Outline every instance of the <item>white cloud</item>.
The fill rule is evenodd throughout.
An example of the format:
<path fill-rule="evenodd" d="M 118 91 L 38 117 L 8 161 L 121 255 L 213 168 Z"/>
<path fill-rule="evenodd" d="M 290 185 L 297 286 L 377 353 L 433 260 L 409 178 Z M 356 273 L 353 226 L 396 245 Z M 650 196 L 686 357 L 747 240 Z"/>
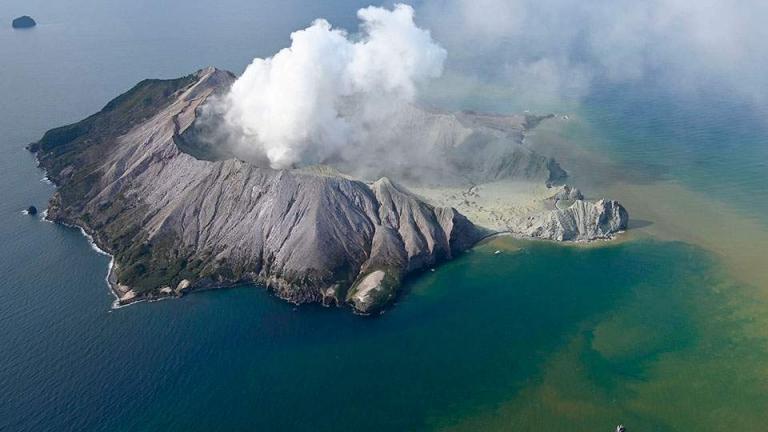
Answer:
<path fill-rule="evenodd" d="M 367 128 L 376 126 L 376 122 L 400 105 L 414 100 L 418 83 L 442 75 L 446 51 L 433 41 L 429 32 L 417 27 L 413 20 L 414 11 L 410 6 L 398 4 L 391 10 L 375 7 L 358 10 L 362 33 L 355 40 L 343 30 L 333 28 L 326 20 L 318 19 L 309 28 L 291 33 L 291 46 L 266 59 L 254 59 L 223 101 L 226 123 L 240 135 L 241 145 L 249 147 L 265 158 L 273 168 L 286 168 L 296 164 L 323 162 L 351 145 L 361 145 Z"/>
<path fill-rule="evenodd" d="M 757 0 L 726 1 L 722 0 L 479 0 L 441 0 L 423 5 L 424 22 L 451 52 L 451 68 L 466 68 L 480 64 L 489 78 L 520 89 L 527 87 L 515 81 L 515 76 L 497 72 L 513 70 L 535 70 L 544 64 L 557 66 L 561 71 L 542 70 L 541 85 L 549 89 L 561 87 L 562 80 L 576 72 L 595 80 L 629 82 L 653 78 L 661 83 L 692 91 L 700 91 L 714 88 L 757 103 L 768 103 L 768 2 Z M 565 92 L 563 98 L 571 97 Z"/>

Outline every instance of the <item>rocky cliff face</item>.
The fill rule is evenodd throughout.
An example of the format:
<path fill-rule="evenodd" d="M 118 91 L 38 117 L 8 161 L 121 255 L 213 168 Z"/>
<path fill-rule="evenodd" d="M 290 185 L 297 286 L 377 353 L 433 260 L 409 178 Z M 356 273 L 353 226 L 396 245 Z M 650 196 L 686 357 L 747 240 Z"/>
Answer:
<path fill-rule="evenodd" d="M 194 124 L 206 99 L 231 85 L 233 74 L 210 68 L 177 80 L 146 80 L 108 104 L 102 111 L 78 123 L 49 131 L 39 142 L 29 146 L 58 188 L 49 206 L 48 219 L 83 227 L 101 247 L 114 255 L 113 288 L 123 302 L 176 294 L 188 289 L 223 286 L 251 281 L 265 285 L 291 302 L 351 303 L 360 312 L 371 312 L 385 305 L 395 294 L 403 276 L 446 260 L 474 244 L 485 234 L 452 208 L 433 208 L 384 177 L 370 185 L 338 175 L 331 170 L 273 170 L 234 159 L 212 161 L 199 159 L 179 149 L 180 137 Z"/>
<path fill-rule="evenodd" d="M 601 200 L 594 202 L 578 199 L 567 209 L 558 209 L 534 215 L 519 221 L 511 230 L 516 233 L 529 237 L 561 241 L 586 241 L 611 238 L 615 233 L 625 230 L 628 224 L 628 213 L 617 201 Z"/>

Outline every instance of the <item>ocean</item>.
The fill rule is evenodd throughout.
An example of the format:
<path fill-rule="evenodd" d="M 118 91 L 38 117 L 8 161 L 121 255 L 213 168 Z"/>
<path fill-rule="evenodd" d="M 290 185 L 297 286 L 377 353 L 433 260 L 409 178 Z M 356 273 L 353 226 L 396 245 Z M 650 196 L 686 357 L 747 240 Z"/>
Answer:
<path fill-rule="evenodd" d="M 31 204 L 42 210 L 53 191 L 24 147 L 48 129 L 84 118 L 145 77 L 178 77 L 210 64 L 240 73 L 254 56 L 265 56 L 288 44 L 288 35 L 320 15 L 343 27 L 356 28 L 355 10 L 367 2 L 262 1 L 228 0 L 217 3 L 86 1 L 62 2 L 13 0 L 0 7 L 0 285 L 0 431 L 467 430 L 544 430 L 611 431 L 621 422 L 633 431 L 763 431 L 768 401 L 768 279 L 764 253 L 768 246 L 768 145 L 764 113 L 720 95 L 697 96 L 630 86 L 599 87 L 565 119 L 545 123 L 529 139 L 554 153 L 588 197 L 609 196 L 627 205 L 633 229 L 616 242 L 569 246 L 496 237 L 436 270 L 412 277 L 395 305 L 377 317 L 359 317 L 344 309 L 289 305 L 258 287 L 244 286 L 111 310 L 113 298 L 104 280 L 110 258 L 96 252 L 78 230 L 52 224 L 21 212 Z M 29 31 L 12 31 L 10 19 L 24 13 L 36 18 L 39 26 Z"/>

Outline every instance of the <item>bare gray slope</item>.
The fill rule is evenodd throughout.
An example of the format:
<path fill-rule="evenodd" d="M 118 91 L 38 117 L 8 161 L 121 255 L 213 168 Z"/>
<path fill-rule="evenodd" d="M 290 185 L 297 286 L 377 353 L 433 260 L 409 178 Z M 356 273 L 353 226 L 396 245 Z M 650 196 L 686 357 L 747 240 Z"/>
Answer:
<path fill-rule="evenodd" d="M 379 144 L 375 146 L 352 146 L 329 162 L 343 170 L 362 178 L 388 175 L 406 182 L 424 185 L 466 185 L 483 183 L 506 179 L 561 183 L 567 175 L 554 159 L 542 155 L 525 144 L 525 133 L 545 117 L 526 115 L 496 115 L 471 112 L 448 112 L 409 105 L 404 105 L 384 122 L 388 127 L 376 127 L 368 131 L 367 139 Z"/>
<path fill-rule="evenodd" d="M 404 104 L 378 118 L 376 122 L 359 122 L 352 113 L 359 108 L 350 100 L 349 106 L 341 104 L 341 116 L 348 115 L 357 132 L 348 143 L 323 156 L 319 162 L 332 166 L 359 179 L 373 180 L 386 176 L 421 186 L 460 186 L 490 182 L 504 179 L 541 182 L 548 184 L 561 184 L 568 175 L 554 159 L 541 154 L 526 142 L 526 133 L 549 116 L 521 115 L 497 115 L 472 112 L 449 112 Z M 226 123 L 226 101 L 218 101 L 209 105 L 198 122 L 181 135 L 177 143 L 186 152 L 208 160 L 221 160 L 236 157 L 263 166 L 270 165 L 262 151 L 234 128 L 219 126 Z"/>
<path fill-rule="evenodd" d="M 244 281 L 264 283 L 282 297 L 295 302 L 341 302 L 348 298 L 361 313 L 376 310 L 392 298 L 404 275 L 450 258 L 474 243 L 484 234 L 455 210 L 431 207 L 385 178 L 370 185 L 340 176 L 306 170 L 275 170 L 258 167 L 236 159 L 213 161 L 200 160 L 180 150 L 175 141 L 193 124 L 205 99 L 230 85 L 235 76 L 210 67 L 188 77 L 169 81 L 147 80 L 109 104 L 103 111 L 77 124 L 49 131 L 39 142 L 30 146 L 59 189 L 50 202 L 48 217 L 53 220 L 78 225 L 93 235 L 98 245 L 114 255 L 113 287 L 123 302 L 177 293 L 184 289 L 230 285 Z M 375 271 L 385 274 L 374 287 L 377 294 L 356 302 L 354 293 L 359 281 Z"/>

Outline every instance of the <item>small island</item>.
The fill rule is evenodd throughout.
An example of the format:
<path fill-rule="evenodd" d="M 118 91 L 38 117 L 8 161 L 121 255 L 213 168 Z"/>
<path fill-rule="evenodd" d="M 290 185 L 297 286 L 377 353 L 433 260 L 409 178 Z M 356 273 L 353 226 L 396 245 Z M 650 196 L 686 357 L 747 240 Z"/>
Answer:
<path fill-rule="evenodd" d="M 348 304 L 356 313 L 371 314 L 394 301 L 406 276 L 433 268 L 471 248 L 484 237 L 499 233 L 555 241 L 588 241 L 610 238 L 627 227 L 628 213 L 618 202 L 604 199 L 586 201 L 579 190 L 563 183 L 568 174 L 553 160 L 525 144 L 525 133 L 546 117 L 492 115 L 469 112 L 451 113 L 406 106 L 411 123 L 422 130 L 423 141 L 440 160 L 445 184 L 405 184 L 387 177 L 357 179 L 327 165 L 274 169 L 231 155 L 217 155 L 215 150 L 225 145 L 199 139 L 207 122 L 201 120 L 207 99 L 227 92 L 236 78 L 233 73 L 208 67 L 188 76 L 169 80 L 145 80 L 109 103 L 99 112 L 79 122 L 51 130 L 28 147 L 57 188 L 47 208 L 46 220 L 82 228 L 99 248 L 113 256 L 108 280 L 119 305 L 181 295 L 189 291 L 247 284 L 262 285 L 291 303 Z M 429 137 L 442 138 L 432 144 Z"/>
<path fill-rule="evenodd" d="M 37 26 L 35 20 L 29 16 L 25 15 L 20 17 L 15 18 L 12 22 L 12 27 L 15 29 L 33 28 L 31 27 Z"/>

